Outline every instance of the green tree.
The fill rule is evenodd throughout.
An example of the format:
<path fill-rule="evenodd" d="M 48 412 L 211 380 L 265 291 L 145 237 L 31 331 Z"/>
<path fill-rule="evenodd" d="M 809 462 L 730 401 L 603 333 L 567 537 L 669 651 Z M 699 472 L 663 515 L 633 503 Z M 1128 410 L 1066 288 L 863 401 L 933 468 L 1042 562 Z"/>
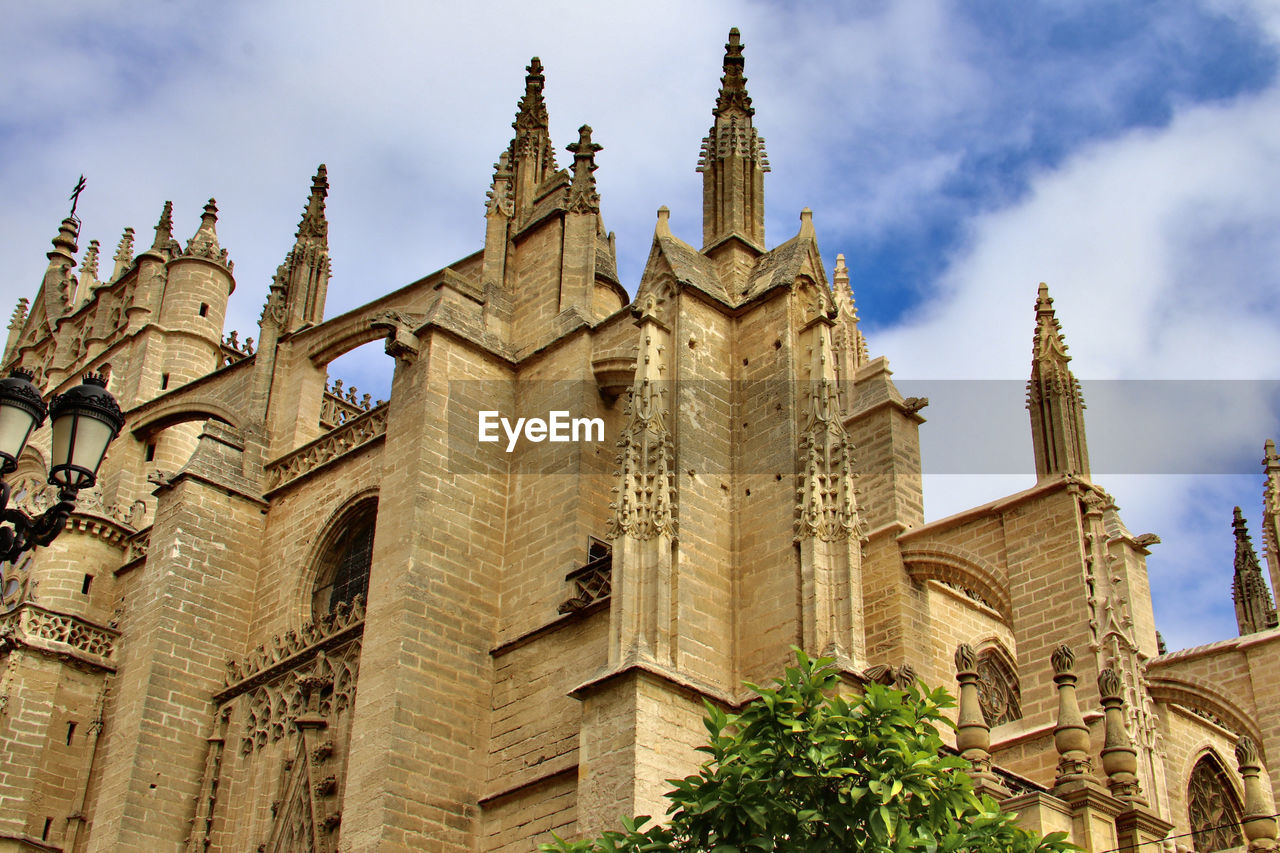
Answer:
<path fill-rule="evenodd" d="M 697 774 L 671 782 L 669 822 L 655 825 L 646 817 L 622 820 L 623 831 L 608 831 L 598 838 L 571 842 L 560 839 L 540 846 L 543 853 L 593 853 L 603 851 L 728 853 L 754 851 L 879 851 L 1055 853 L 1073 848 L 1060 832 L 1041 839 L 1016 826 L 991 798 L 975 795 L 965 759 L 943 754 L 938 728 L 953 726 L 939 711 L 954 704 L 945 690 L 893 689 L 869 683 L 862 696 L 847 699 L 836 693 L 841 678 L 829 659 L 811 659 L 797 649 L 798 661 L 768 690 L 748 684 L 759 696 L 733 715 L 707 704 L 710 744 L 698 748 L 711 756 Z"/>

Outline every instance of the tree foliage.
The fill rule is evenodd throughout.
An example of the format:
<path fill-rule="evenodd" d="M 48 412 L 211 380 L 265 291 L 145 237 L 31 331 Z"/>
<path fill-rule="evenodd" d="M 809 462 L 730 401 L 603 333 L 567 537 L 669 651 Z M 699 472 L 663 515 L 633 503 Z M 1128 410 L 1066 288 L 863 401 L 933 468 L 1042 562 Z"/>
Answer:
<path fill-rule="evenodd" d="M 698 749 L 711 755 L 695 775 L 672 781 L 668 824 L 654 824 L 649 818 L 623 819 L 623 831 L 608 831 L 598 838 L 571 842 L 560 839 L 539 848 L 546 853 L 596 853 L 600 851 L 710 853 L 761 851 L 878 851 L 1056 853 L 1072 848 L 1060 832 L 1041 839 L 1014 825 L 1012 815 L 1002 812 L 993 799 L 975 795 L 965 759 L 943 754 L 938 728 L 953 726 L 939 710 L 954 704 L 945 690 L 893 689 L 869 683 L 861 697 L 846 698 L 835 693 L 841 678 L 829 659 L 811 659 L 797 650 L 798 661 L 769 689 L 748 685 L 760 695 L 738 713 L 727 713 L 707 703 L 710 743 Z"/>

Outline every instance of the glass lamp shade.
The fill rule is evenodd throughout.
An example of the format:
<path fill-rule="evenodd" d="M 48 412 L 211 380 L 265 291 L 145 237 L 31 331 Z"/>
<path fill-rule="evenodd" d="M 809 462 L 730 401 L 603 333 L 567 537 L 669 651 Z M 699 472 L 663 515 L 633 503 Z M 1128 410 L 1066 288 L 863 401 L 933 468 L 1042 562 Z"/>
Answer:
<path fill-rule="evenodd" d="M 123 426 L 124 418 L 115 400 L 105 388 L 105 382 L 100 375 L 87 374 L 82 384 L 54 398 L 50 405 L 52 420 L 52 461 L 49 482 L 62 488 L 78 490 L 93 486 L 107 447 Z"/>
<path fill-rule="evenodd" d="M 20 368 L 12 371 L 9 377 L 0 380 L 0 473 L 9 473 L 16 469 L 18 459 L 32 431 L 43 424 L 47 412 L 39 390 L 30 382 L 34 374 Z"/>

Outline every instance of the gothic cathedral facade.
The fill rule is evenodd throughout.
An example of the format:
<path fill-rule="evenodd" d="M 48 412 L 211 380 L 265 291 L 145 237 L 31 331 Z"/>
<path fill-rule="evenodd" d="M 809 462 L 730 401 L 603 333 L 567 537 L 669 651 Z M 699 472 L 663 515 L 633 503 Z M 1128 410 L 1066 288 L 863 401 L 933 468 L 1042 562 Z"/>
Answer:
<path fill-rule="evenodd" d="M 482 249 L 342 316 L 323 318 L 329 275 L 325 167 L 316 173 L 296 237 L 270 287 L 255 345 L 222 329 L 234 277 L 211 200 L 184 246 L 167 203 L 145 250 L 127 230 L 107 274 L 93 242 L 78 262 L 79 221 L 61 223 L 35 301 L 22 300 L 11 325 L 3 365 L 29 369 L 46 395 L 100 372 L 128 417 L 99 478 L 53 543 L 3 567 L 0 614 L 0 851 L 531 851 L 549 836 L 599 833 L 625 814 L 662 814 L 665 780 L 697 767 L 705 701 L 734 708 L 788 664 L 792 646 L 835 659 L 853 689 L 869 680 L 961 686 L 960 745 L 980 784 L 1037 831 L 1065 830 L 1087 851 L 1272 848 L 1280 773 L 1280 633 L 1261 564 L 1238 517 L 1235 596 L 1241 636 L 1166 654 L 1157 639 L 1145 558 L 1155 537 L 1132 535 L 1090 470 L 1080 395 L 1046 287 L 1035 293 L 1029 398 L 1037 483 L 1023 492 L 925 524 L 918 433 L 926 400 L 904 397 L 862 336 L 843 256 L 824 261 L 807 210 L 794 237 L 765 248 L 763 177 L 769 166 L 745 84 L 742 43 L 734 30 L 700 163 L 704 190 L 701 249 L 675 235 L 661 209 L 641 280 L 621 282 L 594 179 L 598 147 L 585 125 L 562 170 L 549 137 L 540 61 L 530 64 L 511 139 L 492 175 Z M 601 441 L 477 441 L 482 412 L 530 418 L 563 411 L 602 431 Z M 395 365 L 389 400 L 374 402 L 329 382 L 326 365 L 355 348 L 381 340 Z M 48 504 L 48 438 L 28 447 L 11 479 L 14 504 L 35 512 Z M 1273 587 L 1280 572 L 1280 459 L 1267 443 L 1262 537 Z"/>

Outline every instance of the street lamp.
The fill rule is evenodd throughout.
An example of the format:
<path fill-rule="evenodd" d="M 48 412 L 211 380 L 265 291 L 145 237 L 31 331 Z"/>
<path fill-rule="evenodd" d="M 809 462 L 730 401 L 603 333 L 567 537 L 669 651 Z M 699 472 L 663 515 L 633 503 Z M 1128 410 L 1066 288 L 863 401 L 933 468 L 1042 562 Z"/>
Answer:
<path fill-rule="evenodd" d="M 25 369 L 15 368 L 8 377 L 0 380 L 0 561 L 12 561 L 29 549 L 50 544 L 61 531 L 72 510 L 79 490 L 93 486 L 107 447 L 123 426 L 124 418 L 116 401 L 106 389 L 103 376 L 87 373 L 82 384 L 52 399 L 47 410 L 38 389 L 31 382 L 33 374 Z M 52 463 L 48 482 L 59 488 L 59 501 L 34 520 L 23 511 L 8 506 L 12 486 L 2 477 L 16 470 L 19 457 L 30 435 L 43 424 L 47 411 L 52 415 Z"/>

